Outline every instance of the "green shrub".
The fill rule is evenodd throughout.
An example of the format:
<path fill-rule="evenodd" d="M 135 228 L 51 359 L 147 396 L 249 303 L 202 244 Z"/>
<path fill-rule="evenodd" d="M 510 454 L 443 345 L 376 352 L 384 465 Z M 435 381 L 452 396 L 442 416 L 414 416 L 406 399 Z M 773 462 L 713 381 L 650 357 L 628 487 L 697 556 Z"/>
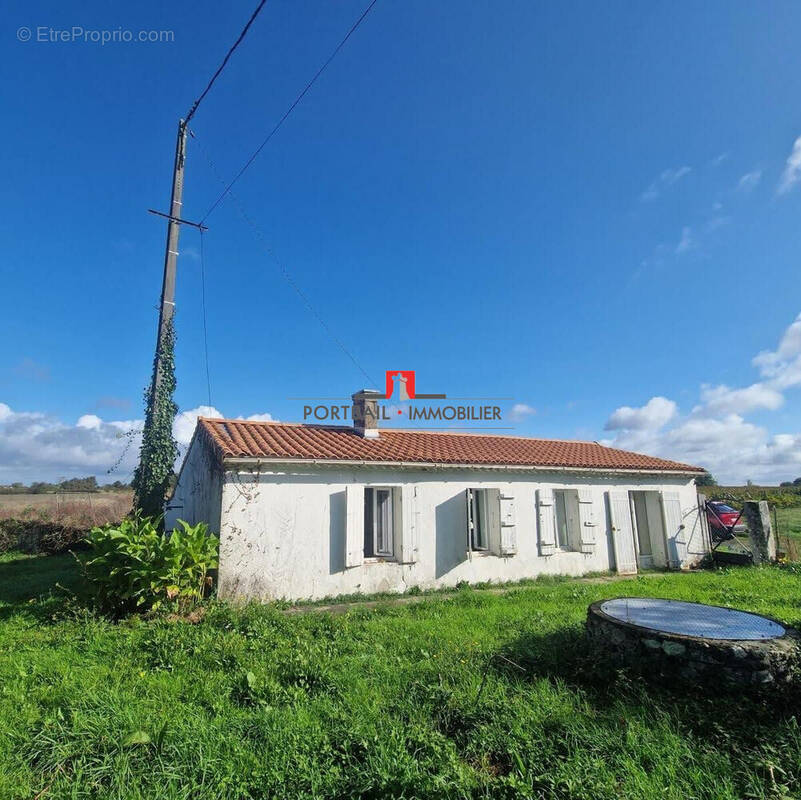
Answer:
<path fill-rule="evenodd" d="M 24 517 L 0 519 L 0 553 L 15 550 L 27 553 L 57 554 L 80 545 L 86 534 L 86 529 L 48 520 L 41 517 L 28 518 Z"/>
<path fill-rule="evenodd" d="M 171 534 L 159 531 L 161 520 L 135 513 L 118 524 L 92 528 L 86 538 L 90 553 L 79 559 L 86 576 L 95 586 L 100 602 L 106 607 L 121 610 L 136 608 L 158 608 L 167 601 L 174 601 L 179 607 L 184 608 L 202 599 L 211 584 L 209 572 L 217 567 L 219 542 L 203 522 L 193 526 L 181 520 Z"/>

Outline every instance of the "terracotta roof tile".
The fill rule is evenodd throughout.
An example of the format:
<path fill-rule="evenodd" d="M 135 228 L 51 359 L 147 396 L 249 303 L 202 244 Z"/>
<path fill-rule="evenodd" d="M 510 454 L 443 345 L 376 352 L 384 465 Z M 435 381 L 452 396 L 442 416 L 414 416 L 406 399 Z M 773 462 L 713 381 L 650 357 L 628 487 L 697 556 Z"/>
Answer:
<path fill-rule="evenodd" d="M 567 467 L 602 469 L 702 472 L 702 468 L 604 446 L 594 442 L 537 439 L 500 435 L 381 429 L 379 439 L 364 439 L 349 427 L 345 427 L 199 418 L 198 429 L 207 435 L 219 458 L 240 457 L 246 458 L 331 460 L 508 466 Z"/>

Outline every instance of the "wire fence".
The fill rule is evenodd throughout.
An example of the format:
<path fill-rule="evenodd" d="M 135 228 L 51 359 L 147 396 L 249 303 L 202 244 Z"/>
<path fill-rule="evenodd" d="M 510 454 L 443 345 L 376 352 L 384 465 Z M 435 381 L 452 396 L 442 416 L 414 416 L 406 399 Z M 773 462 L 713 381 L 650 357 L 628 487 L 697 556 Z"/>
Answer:
<path fill-rule="evenodd" d="M 784 553 L 784 558 L 788 561 L 801 561 L 801 506 L 793 507 L 778 507 L 774 505 L 771 509 L 771 519 L 777 542 L 777 549 L 780 553 Z"/>
<path fill-rule="evenodd" d="M 772 535 L 775 541 L 779 560 L 794 562 L 801 562 L 801 505 L 790 505 L 773 503 L 768 499 Z M 753 547 L 746 517 L 742 515 L 733 527 L 733 538 L 715 541 L 715 532 L 720 533 L 720 521 L 716 522 L 714 514 L 707 513 L 706 523 L 714 550 L 724 553 L 750 551 Z M 727 499 L 723 501 L 740 511 L 743 504 Z M 719 499 L 713 494 L 707 498 L 713 501 Z"/>

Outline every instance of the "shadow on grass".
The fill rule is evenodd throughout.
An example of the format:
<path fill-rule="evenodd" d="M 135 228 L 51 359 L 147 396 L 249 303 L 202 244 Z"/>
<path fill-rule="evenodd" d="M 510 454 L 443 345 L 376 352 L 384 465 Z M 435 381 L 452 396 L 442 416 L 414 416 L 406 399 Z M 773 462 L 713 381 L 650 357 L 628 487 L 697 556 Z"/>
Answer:
<path fill-rule="evenodd" d="M 48 620 L 82 589 L 83 583 L 75 557 L 70 552 L 56 555 L 27 556 L 20 554 L 6 554 L 0 565 L 0 620 L 21 614 L 42 621 Z"/>
<path fill-rule="evenodd" d="M 544 634 L 529 632 L 508 643 L 492 663 L 492 670 L 514 680 L 549 679 L 581 692 L 598 713 L 637 717 L 642 715 L 669 716 L 688 733 L 717 746 L 725 746 L 734 737 L 740 746 L 758 747 L 765 736 L 781 721 L 788 721 L 801 713 L 801 686 L 777 689 L 771 694 L 753 695 L 746 692 L 689 682 L 667 685 L 656 675 L 641 675 L 622 668 L 599 656 L 585 635 L 582 625 Z"/>

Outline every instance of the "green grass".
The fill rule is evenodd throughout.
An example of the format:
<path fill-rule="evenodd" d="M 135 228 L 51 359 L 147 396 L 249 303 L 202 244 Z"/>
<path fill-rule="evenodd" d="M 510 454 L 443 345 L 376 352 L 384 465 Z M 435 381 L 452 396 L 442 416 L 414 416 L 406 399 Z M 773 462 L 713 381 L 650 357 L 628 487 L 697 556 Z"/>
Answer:
<path fill-rule="evenodd" d="M 209 605 L 200 624 L 157 618 L 108 621 L 87 611 L 68 594 L 80 586 L 71 557 L 7 558 L 0 562 L 0 798 L 97 798 L 142 799 L 399 797 L 452 798 L 768 798 L 801 795 L 801 739 L 795 698 L 761 701 L 694 691 L 671 693 L 620 676 L 604 681 L 593 675 L 581 635 L 586 608 L 592 600 L 615 595 L 656 595 L 736 606 L 774 615 L 792 624 L 801 624 L 801 576 L 795 568 L 737 569 L 602 583 L 541 581 L 500 594 L 468 589 L 449 595 L 434 595 L 419 604 L 354 610 L 340 617 L 318 612 L 288 616 L 275 607 Z M 479 700 L 479 687 L 491 654 L 501 652 L 526 672 L 497 659 L 490 668 Z"/>
<path fill-rule="evenodd" d="M 778 532 L 780 537 L 787 536 L 801 540 L 801 507 L 797 507 L 778 508 L 775 513 L 778 525 Z"/>

